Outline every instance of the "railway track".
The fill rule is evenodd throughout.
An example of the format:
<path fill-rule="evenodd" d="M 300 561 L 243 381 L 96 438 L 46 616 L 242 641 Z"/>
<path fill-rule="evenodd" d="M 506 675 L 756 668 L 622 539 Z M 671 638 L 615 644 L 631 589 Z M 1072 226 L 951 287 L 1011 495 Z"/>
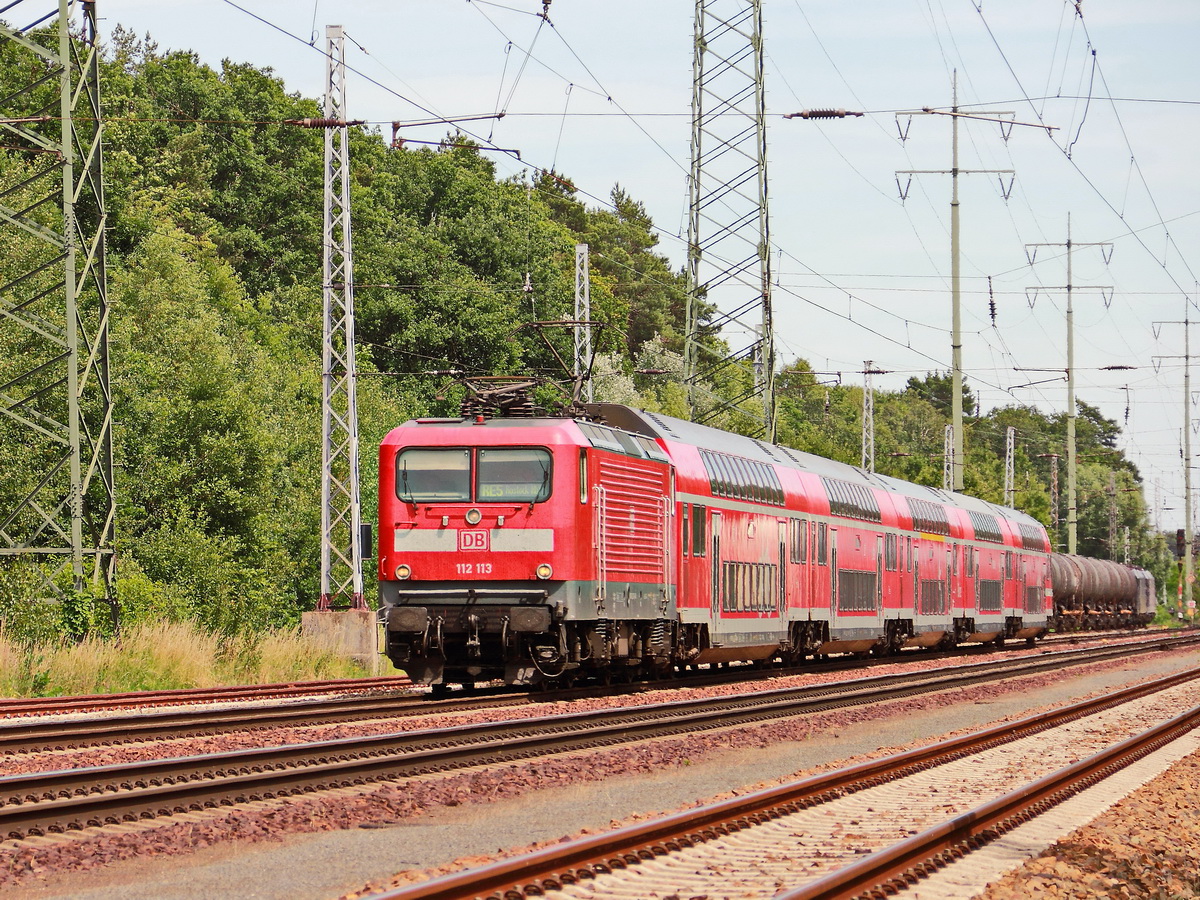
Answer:
<path fill-rule="evenodd" d="M 101 718 L 55 720 L 33 723 L 24 718 L 12 724 L 0 723 L 0 753 L 28 753 L 113 745 L 285 727 L 301 727 L 447 713 L 526 704 L 540 700 L 553 701 L 644 691 L 659 687 L 695 686 L 764 677 L 760 669 L 732 674 L 725 672 L 700 678 L 626 686 L 618 690 L 594 687 L 536 695 L 506 688 L 497 693 L 468 694 L 445 698 L 403 692 L 407 682 L 389 686 L 378 679 L 366 679 L 344 688 L 341 682 L 328 682 L 340 691 L 358 690 L 366 693 L 335 699 L 308 697 L 303 684 L 292 694 L 273 694 L 268 689 L 293 686 L 264 686 L 265 696 L 297 698 L 279 706 L 239 708 L 201 706 L 190 708 L 108 715 Z M 1109 647 L 1058 651 L 1032 658 L 1020 657 L 995 664 L 1036 672 L 1060 665 L 1078 664 L 1144 652 L 1149 648 L 1172 648 L 1200 642 L 1199 634 L 1115 644 Z M 885 676 L 879 685 L 888 685 L 924 675 Z M 822 670 L 834 671 L 857 667 L 851 661 Z"/>
<path fill-rule="evenodd" d="M 843 706 L 860 705 L 1053 670 L 1097 660 L 1094 649 L 1088 657 L 1075 651 L 888 676 L 802 688 L 783 689 L 731 697 L 699 699 L 392 734 L 15 776 L 0 780 L 0 835 L 15 837 L 46 834 L 81 828 L 428 773 L 530 758 L 563 751 L 613 746 L 635 741 L 788 718 Z M 1130 653 L 1129 648 L 1106 648 L 1109 658 Z"/>
<path fill-rule="evenodd" d="M 387 692 L 412 692 L 422 698 L 427 696 L 424 688 L 414 685 L 405 675 L 362 678 L 132 692 L 54 697 L 0 698 L 0 718 L 41 717 L 126 709 L 143 710 L 184 706 L 244 703 L 275 699 L 317 698 L 321 695 L 334 695 Z M 813 671 L 835 671 L 900 661 L 906 658 L 939 659 L 951 656 L 968 656 L 991 651 L 991 645 L 972 645 L 955 650 L 931 653 L 912 651 L 897 657 L 874 657 L 867 659 L 832 658 L 791 669 L 764 669 L 747 666 L 723 669 L 711 675 L 693 674 L 684 679 L 649 680 L 625 685 L 588 687 L 535 694 L 550 699 L 597 693 L 617 693 L 675 686 L 761 678 L 764 672 L 782 675 Z M 1159 635 L 1149 632 L 1071 632 L 1041 638 L 1038 646 L 1043 649 L 1089 641 L 1116 638 L 1149 641 L 1186 633 L 1183 629 Z M 485 687 L 449 693 L 454 696 L 470 694 L 493 696 L 499 693 L 519 693 L 523 698 L 536 695 L 527 691 Z"/>
<path fill-rule="evenodd" d="M 945 742 L 574 841 L 375 896 L 372 900 L 457 900 L 537 896 L 615 900 L 660 895 L 821 900 L 891 896 L 973 852 L 1103 778 L 1200 726 L 1200 713 L 1188 682 L 1200 676 L 1195 670 Z"/>
<path fill-rule="evenodd" d="M 0 698 L 0 718 L 55 715 L 117 709 L 142 709 L 167 706 L 240 702 L 362 692 L 396 691 L 411 687 L 411 681 L 405 676 L 383 676 L 357 679 L 346 679 L 152 691 L 123 692 L 114 694 L 55 697 Z"/>

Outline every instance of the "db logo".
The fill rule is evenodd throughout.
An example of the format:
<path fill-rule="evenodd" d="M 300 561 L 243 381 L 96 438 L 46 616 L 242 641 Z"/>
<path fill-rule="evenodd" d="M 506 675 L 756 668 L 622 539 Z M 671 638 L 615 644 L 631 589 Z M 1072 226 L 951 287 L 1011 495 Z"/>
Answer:
<path fill-rule="evenodd" d="M 485 551 L 489 549 L 489 531 L 485 530 L 459 530 L 458 548 L 460 551 L 477 550 Z"/>

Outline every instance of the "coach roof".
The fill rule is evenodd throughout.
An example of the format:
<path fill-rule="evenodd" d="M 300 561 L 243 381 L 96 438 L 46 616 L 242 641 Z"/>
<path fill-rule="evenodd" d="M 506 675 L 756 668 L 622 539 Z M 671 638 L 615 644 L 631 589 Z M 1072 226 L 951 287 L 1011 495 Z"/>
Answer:
<path fill-rule="evenodd" d="M 861 484 L 902 496 L 999 517 L 1011 522 L 1042 529 L 1040 522 L 1023 512 L 970 496 L 869 472 L 861 468 L 805 452 L 770 444 L 759 440 L 661 414 L 644 411 L 617 404 L 599 403 L 588 405 L 589 412 L 615 427 L 661 440 L 694 446 L 701 449 L 738 455 L 753 460 L 808 472 L 820 476 Z"/>

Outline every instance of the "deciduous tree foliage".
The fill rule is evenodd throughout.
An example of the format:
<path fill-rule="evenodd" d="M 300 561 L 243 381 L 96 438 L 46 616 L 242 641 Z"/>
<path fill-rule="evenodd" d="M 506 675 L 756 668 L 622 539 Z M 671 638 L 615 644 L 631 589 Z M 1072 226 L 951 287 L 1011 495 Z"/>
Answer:
<path fill-rule="evenodd" d="M 102 78 L 104 100 L 118 503 L 119 594 L 127 618 L 189 618 L 227 632 L 292 624 L 319 593 L 322 133 L 284 123 L 320 114 L 317 101 L 289 93 L 271 71 L 227 61 L 217 70 L 116 28 L 108 45 Z M 351 150 L 364 520 L 374 518 L 375 446 L 390 427 L 418 414 L 454 414 L 460 393 L 451 382 L 461 375 L 535 373 L 560 383 L 567 375 L 529 323 L 573 317 L 575 243 L 590 245 L 592 319 L 598 323 L 597 395 L 678 416 L 689 415 L 689 390 L 682 377 L 686 279 L 657 249 L 658 235 L 643 205 L 617 185 L 605 205 L 584 203 L 566 175 L 534 172 L 502 179 L 488 154 L 456 134 L 437 146 L 389 147 L 377 131 L 352 129 Z M 1064 422 L 1017 406 L 975 417 L 973 398 L 968 406 L 968 487 L 987 499 L 1002 503 L 1003 428 L 1018 427 L 1018 505 L 1049 523 L 1048 452 L 1061 452 Z M 1109 504 L 1115 500 L 1120 525 L 1131 527 L 1135 557 L 1147 563 L 1158 546 L 1146 525 L 1137 472 L 1115 447 L 1120 429 L 1085 404 L 1080 404 L 1081 528 L 1087 552 L 1108 556 Z M 934 373 L 876 397 L 876 466 L 884 474 L 940 485 L 942 433 L 949 411 L 948 374 Z M 796 359 L 779 374 L 779 439 L 784 444 L 854 463 L 860 460 L 862 390 L 819 380 L 805 361 Z M 0 620 L 32 634 L 52 626 L 22 605 L 22 592 L 38 581 L 11 562 L 0 569 Z M 37 464 L 21 455 L 18 430 L 0 420 L 0 497 L 9 499 L 37 476 Z M 0 286 L 25 272 L 37 249 L 15 229 L 0 228 Z M 738 397 L 754 373 L 733 363 L 693 392 L 702 413 L 720 396 Z M 9 89 L 35 80 L 37 69 L 10 47 L 0 48 L 0 83 Z M 0 188 L 19 182 L 32 154 L 0 149 Z M 0 317 L 0 373 L 24 352 L 21 334 Z M 758 411 L 748 407 L 713 422 L 737 430 L 753 427 Z M 550 329 L 544 338 L 569 361 L 570 331 Z M 722 339 L 705 327 L 714 311 L 700 303 L 701 339 L 718 350 Z M 7 289 L 0 300 L 7 307 L 20 299 Z M 1116 494 L 1107 489 L 1112 470 L 1119 474 Z"/>

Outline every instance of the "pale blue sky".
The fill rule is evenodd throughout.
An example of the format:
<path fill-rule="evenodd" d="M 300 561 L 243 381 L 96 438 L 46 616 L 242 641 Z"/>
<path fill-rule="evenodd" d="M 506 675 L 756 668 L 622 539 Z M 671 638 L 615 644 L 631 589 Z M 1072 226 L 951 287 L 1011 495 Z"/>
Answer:
<path fill-rule="evenodd" d="M 1195 159 L 1200 139 L 1200 5 L 1189 0 L 1081 1 L 1053 0 L 819 0 L 764 0 L 772 230 L 778 353 L 783 362 L 799 356 L 857 383 L 865 358 L 895 374 L 875 377 L 877 386 L 899 388 L 910 375 L 949 367 L 949 177 L 916 177 L 906 204 L 898 200 L 895 170 L 950 168 L 950 123 L 945 117 L 915 116 L 906 143 L 899 142 L 894 110 L 950 105 L 952 70 L 958 69 L 961 106 L 1013 111 L 1018 122 L 1043 122 L 1060 130 L 1016 128 L 1006 146 L 993 124 L 963 124 L 960 165 L 968 169 L 1016 169 L 1016 187 L 1006 203 L 991 175 L 961 177 L 964 369 L 986 408 L 1020 400 L 1053 412 L 1065 408 L 1065 383 L 1016 388 L 1054 375 L 1014 371 L 1014 367 L 1065 368 L 1063 296 L 1043 290 L 1031 307 L 1025 288 L 1066 284 L 1063 254 L 1043 248 L 1031 268 L 1023 244 L 1064 241 L 1070 212 L 1075 242 L 1113 242 L 1111 265 L 1094 249 L 1079 248 L 1074 259 L 1077 395 L 1124 425 L 1130 396 L 1125 447 L 1143 471 L 1150 505 L 1161 482 L 1164 528 L 1182 524 L 1182 366 L 1179 360 L 1154 360 L 1183 354 L 1182 330 L 1168 325 L 1157 336 L 1153 322 L 1182 319 L 1200 269 L 1200 187 Z M 202 6 L 177 0 L 99 0 L 105 30 L 118 22 L 170 49 L 190 49 L 214 66 L 224 57 L 273 69 L 293 91 L 316 97 L 323 90 L 324 58 L 304 41 L 323 43 L 326 24 L 342 24 L 349 38 L 347 62 L 391 91 L 353 74 L 348 83 L 349 114 L 379 123 L 426 117 L 406 97 L 445 117 L 507 111 L 503 121 L 470 123 L 470 129 L 522 154 L 522 161 L 495 154 L 502 173 L 554 165 L 587 193 L 603 199 L 617 181 L 645 205 L 664 233 L 661 249 L 681 265 L 686 216 L 693 4 L 682 0 L 552 0 L 549 29 L 537 16 L 542 0 L 307 0 L 211 0 Z M 819 123 L 781 118 L 805 106 L 867 109 L 867 117 Z M 407 137 L 441 138 L 444 126 L 405 130 Z M 997 304 L 995 328 L 988 314 L 988 275 Z M 1114 285 L 1111 305 L 1093 287 Z M 1112 364 L 1136 366 L 1134 371 L 1101 372 Z M 300 38 L 289 38 L 253 14 Z"/>

